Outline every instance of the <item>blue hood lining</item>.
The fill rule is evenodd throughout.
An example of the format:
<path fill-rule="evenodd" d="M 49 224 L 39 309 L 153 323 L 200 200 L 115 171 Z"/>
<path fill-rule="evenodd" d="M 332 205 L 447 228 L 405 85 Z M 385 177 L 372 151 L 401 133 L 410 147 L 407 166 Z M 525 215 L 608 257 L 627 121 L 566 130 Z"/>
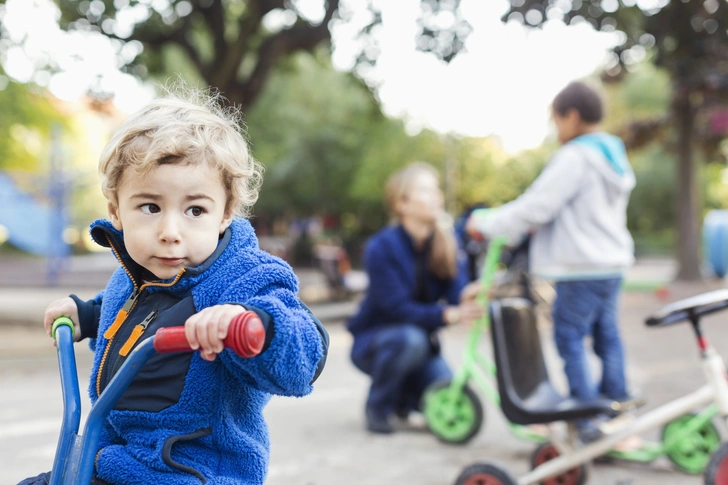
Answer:
<path fill-rule="evenodd" d="M 629 165 L 625 145 L 619 137 L 606 133 L 589 133 L 573 139 L 572 142 L 588 146 L 598 151 L 609 163 L 611 168 L 619 175 L 624 175 L 628 171 Z"/>

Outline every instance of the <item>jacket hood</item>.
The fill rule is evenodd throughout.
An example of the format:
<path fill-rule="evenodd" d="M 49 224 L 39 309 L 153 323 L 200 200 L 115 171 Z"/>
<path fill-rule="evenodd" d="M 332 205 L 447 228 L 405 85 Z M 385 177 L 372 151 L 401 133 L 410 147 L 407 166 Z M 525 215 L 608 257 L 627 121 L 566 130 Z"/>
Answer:
<path fill-rule="evenodd" d="M 625 145 L 619 137 L 606 133 L 598 132 L 583 135 L 571 140 L 569 144 L 584 150 L 588 154 L 586 158 L 594 169 L 601 174 L 610 194 L 614 196 L 629 192 L 635 187 L 635 177 L 627 156 Z"/>

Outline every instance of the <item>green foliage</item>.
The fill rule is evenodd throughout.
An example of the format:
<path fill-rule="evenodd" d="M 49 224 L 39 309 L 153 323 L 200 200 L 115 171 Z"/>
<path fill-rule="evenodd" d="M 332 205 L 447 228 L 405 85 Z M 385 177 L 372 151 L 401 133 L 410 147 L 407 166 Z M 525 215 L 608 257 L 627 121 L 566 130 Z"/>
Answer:
<path fill-rule="evenodd" d="M 675 172 L 676 157 L 669 147 L 675 144 L 674 133 L 667 129 L 651 143 L 629 151 L 629 157 L 636 176 L 637 184 L 631 195 L 628 210 L 628 226 L 634 238 L 637 254 L 669 253 L 674 249 L 675 239 L 676 193 Z M 648 62 L 643 62 L 633 68 L 631 73 L 619 83 L 607 84 L 605 102 L 607 109 L 605 129 L 620 134 L 629 131 L 629 127 L 635 124 L 667 116 L 670 110 L 671 88 L 669 77 L 665 71 Z"/>
<path fill-rule="evenodd" d="M 415 136 L 407 135 L 403 121 L 399 120 L 387 120 L 374 129 L 371 133 L 371 137 L 356 174 L 356 180 L 352 188 L 351 194 L 354 199 L 373 205 L 377 204 L 382 206 L 384 186 L 389 175 L 410 163 L 416 161 L 428 162 L 442 172 L 445 158 L 445 148 L 442 137 L 431 131 L 425 129 Z"/>
<path fill-rule="evenodd" d="M 620 82 L 606 85 L 606 119 L 605 128 L 614 132 L 623 131 L 631 123 L 662 118 L 670 113 L 671 91 L 670 79 L 667 72 L 647 62 L 643 62 L 633 68 L 631 73 Z"/>
<path fill-rule="evenodd" d="M 404 121 L 385 117 L 367 87 L 350 74 L 335 71 L 324 52 L 314 56 L 303 54 L 295 56 L 277 70 L 246 120 L 253 153 L 266 167 L 265 180 L 255 214 L 297 217 L 321 214 L 341 216 L 341 231 L 369 233 L 381 227 L 387 220 L 383 199 L 384 186 L 388 176 L 408 163 L 419 160 L 429 162 L 443 173 L 446 154 L 446 138 L 426 129 L 414 135 L 407 134 Z M 455 142 L 454 155 L 461 157 L 460 150 L 469 142 Z"/>
<path fill-rule="evenodd" d="M 10 81 L 0 73 L 0 83 L 5 84 L 5 88 L 0 91 L 0 170 L 20 170 L 34 173 L 48 157 L 48 149 L 51 130 L 54 125 L 64 126 L 63 118 L 51 103 L 48 97 L 43 95 L 35 86 L 25 85 Z"/>
<path fill-rule="evenodd" d="M 317 213 L 329 213 L 345 211 L 351 206 L 348 196 L 349 186 L 357 169 L 361 155 L 370 141 L 369 134 L 378 124 L 386 121 L 368 90 L 362 83 L 349 74 L 334 71 L 326 57 L 322 55 L 316 57 L 303 54 L 294 57 L 273 75 L 268 85 L 246 120 L 253 153 L 266 167 L 265 181 L 256 210 L 280 213 L 292 211 L 301 216 Z"/>
<path fill-rule="evenodd" d="M 356 8 L 339 7 L 340 0 L 320 0 L 322 18 L 309 18 L 296 2 L 260 0 L 168 0 L 164 1 L 136 0 L 54 0 L 60 11 L 60 26 L 67 31 L 95 32 L 111 37 L 118 49 L 118 64 L 122 70 L 141 77 L 148 75 L 166 77 L 183 71 L 194 71 L 193 77 L 224 92 L 230 101 L 247 109 L 254 104 L 275 68 L 292 54 L 313 51 L 322 46 L 328 46 L 331 39 L 330 25 L 349 22 Z M 460 10 L 460 0 L 420 0 L 421 14 L 411 22 L 417 27 L 418 49 L 449 62 L 462 51 L 472 29 Z M 383 17 L 374 2 L 366 2 L 363 7 L 369 10 L 371 22 L 358 26 L 359 64 L 374 64 L 378 55 L 378 40 L 373 34 Z M 180 64 L 172 62 L 180 53 L 186 59 Z M 7 29 L 1 28 L 0 37 L 9 37 Z M 0 43 L 0 51 L 9 47 Z"/>
<path fill-rule="evenodd" d="M 706 212 L 711 209 L 728 209 L 728 170 L 724 164 L 716 163 L 707 163 L 704 169 L 705 199 L 704 209 Z"/>
<path fill-rule="evenodd" d="M 676 189 L 674 182 L 676 157 L 657 144 L 651 144 L 643 149 L 630 153 L 630 161 L 634 170 L 637 184 L 630 198 L 630 203 L 628 209 L 628 225 L 635 238 L 643 240 L 647 239 L 651 236 L 659 236 L 667 233 L 673 235 L 676 205 L 675 200 Z"/>

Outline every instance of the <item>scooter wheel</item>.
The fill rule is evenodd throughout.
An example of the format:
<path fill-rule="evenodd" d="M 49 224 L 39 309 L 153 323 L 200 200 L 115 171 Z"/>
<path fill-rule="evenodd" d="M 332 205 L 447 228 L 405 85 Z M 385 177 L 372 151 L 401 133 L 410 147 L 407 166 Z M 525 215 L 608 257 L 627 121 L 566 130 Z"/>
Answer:
<path fill-rule="evenodd" d="M 428 387 L 424 395 L 422 408 L 430 431 L 441 441 L 450 444 L 464 444 L 471 440 L 479 431 L 484 421 L 484 412 L 478 396 L 466 384 L 458 394 L 453 397 L 450 387 L 450 381 L 443 381 L 435 383 Z"/>
<path fill-rule="evenodd" d="M 712 455 L 704 473 L 704 481 L 705 485 L 720 485 L 728 483 L 728 442 L 720 445 Z"/>
<path fill-rule="evenodd" d="M 549 478 L 542 481 L 540 485 L 582 485 L 586 483 L 588 476 L 588 470 L 585 464 L 568 470 L 558 475 Z M 534 469 L 543 464 L 559 457 L 560 453 L 554 444 L 546 442 L 537 446 L 531 457 L 531 467 Z"/>
<path fill-rule="evenodd" d="M 517 482 L 509 472 L 498 466 L 488 463 L 476 463 L 465 468 L 458 477 L 455 485 L 517 485 Z"/>
<path fill-rule="evenodd" d="M 661 433 L 663 445 L 672 441 L 676 435 L 682 434 L 678 441 L 666 452 L 666 456 L 681 470 L 690 474 L 698 474 L 702 473 L 710 460 L 712 454 L 720 444 L 720 433 L 710 421 L 702 427 L 689 435 L 684 435 L 684 427 L 697 416 L 693 413 L 688 413 L 667 423 L 663 428 Z"/>

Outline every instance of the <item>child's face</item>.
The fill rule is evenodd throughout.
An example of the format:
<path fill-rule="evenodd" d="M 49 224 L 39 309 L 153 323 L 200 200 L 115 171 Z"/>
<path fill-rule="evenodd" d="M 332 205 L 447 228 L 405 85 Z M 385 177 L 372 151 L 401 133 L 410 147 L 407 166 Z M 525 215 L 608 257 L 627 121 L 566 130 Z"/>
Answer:
<path fill-rule="evenodd" d="M 555 111 L 552 111 L 552 117 L 557 129 L 557 137 L 559 142 L 563 144 L 580 135 L 581 133 L 583 123 L 577 110 L 572 109 L 563 115 L 561 115 Z"/>
<path fill-rule="evenodd" d="M 219 172 L 205 164 L 167 164 L 156 167 L 145 177 L 131 170 L 124 171 L 117 192 L 118 206 L 110 201 L 109 212 L 112 223 L 117 230 L 123 230 L 126 249 L 133 260 L 161 279 L 173 278 L 182 268 L 197 266 L 206 260 L 216 249 L 219 236 L 230 224 L 232 216 L 226 213 L 227 196 Z"/>

